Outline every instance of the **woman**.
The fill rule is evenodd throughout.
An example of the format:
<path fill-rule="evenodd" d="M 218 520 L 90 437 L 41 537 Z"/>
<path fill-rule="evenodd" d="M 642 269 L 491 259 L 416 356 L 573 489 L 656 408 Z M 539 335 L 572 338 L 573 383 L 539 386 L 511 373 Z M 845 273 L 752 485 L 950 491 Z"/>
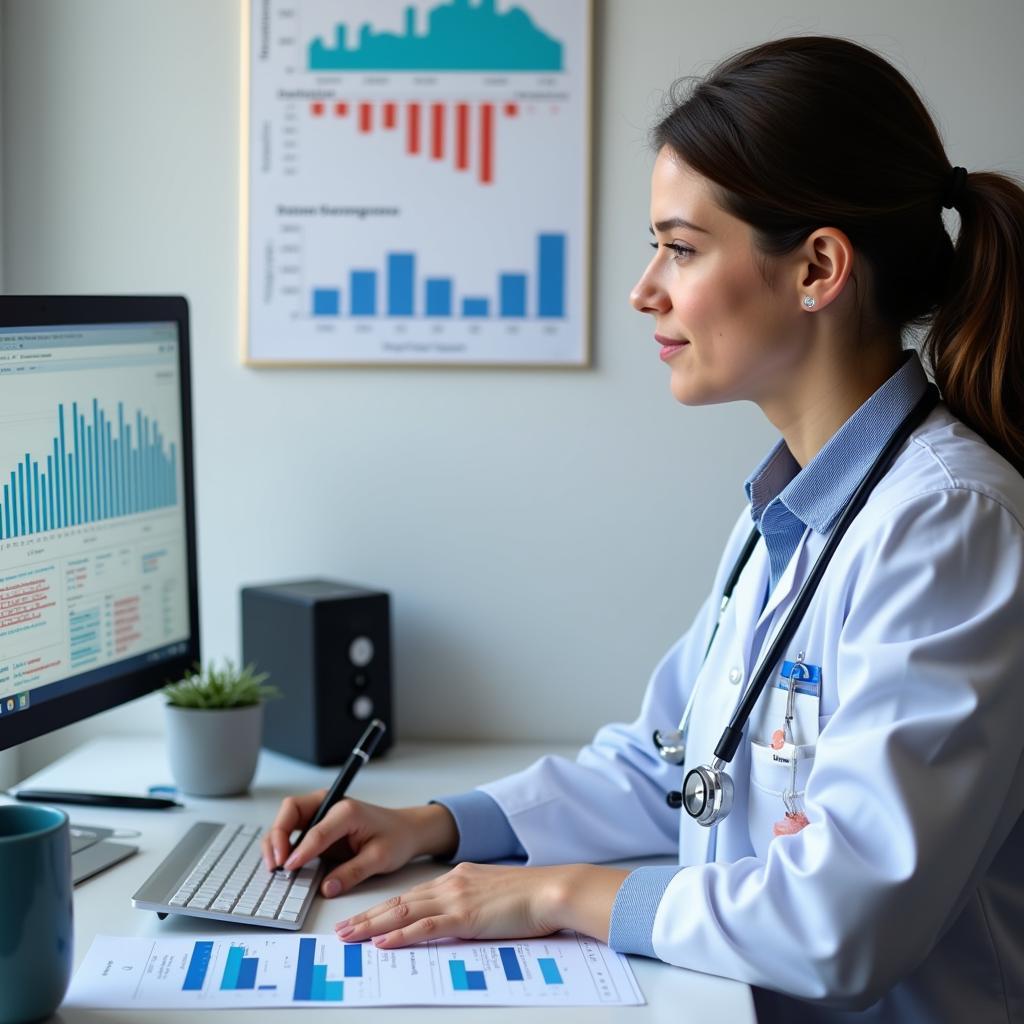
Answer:
<path fill-rule="evenodd" d="M 347 800 L 288 859 L 292 867 L 346 839 L 356 854 L 328 875 L 322 891 L 331 896 L 426 852 L 464 862 L 526 857 L 526 868 L 463 863 L 436 880 L 339 924 L 340 937 L 391 947 L 436 937 L 525 937 L 573 927 L 633 952 L 750 983 L 763 1020 L 984 1021 L 1024 1020 L 1024 627 L 1024 296 L 1024 192 L 1006 177 L 951 167 L 926 108 L 903 77 L 879 56 L 845 40 L 808 37 L 771 42 L 730 58 L 700 84 L 657 125 L 651 200 L 652 260 L 631 295 L 635 309 L 651 314 L 675 398 L 688 405 L 744 400 L 756 402 L 783 437 L 746 482 L 748 505 L 734 527 L 710 593 L 692 626 L 657 666 L 635 723 L 604 727 L 574 762 L 546 757 L 522 773 L 426 807 L 391 810 Z M 890 441 L 896 457 L 848 527 L 806 612 L 771 669 L 728 768 L 734 785 L 733 811 L 709 829 L 665 802 L 687 771 L 711 761 L 720 735 L 862 478 Z M 288 857 L 288 834 L 311 816 L 321 793 L 286 800 L 265 845 L 268 865 Z M 678 723 L 686 705 L 684 768 L 659 758 L 649 737 Z M 678 852 L 679 865 L 627 871 L 583 863 Z M 928 326 L 923 348 L 943 401 L 935 406 L 918 353 L 901 348 L 908 327 Z M 716 631 L 719 605 L 753 522 L 759 534 Z M 958 209 L 962 226 L 955 247 L 943 225 L 942 208 Z"/>

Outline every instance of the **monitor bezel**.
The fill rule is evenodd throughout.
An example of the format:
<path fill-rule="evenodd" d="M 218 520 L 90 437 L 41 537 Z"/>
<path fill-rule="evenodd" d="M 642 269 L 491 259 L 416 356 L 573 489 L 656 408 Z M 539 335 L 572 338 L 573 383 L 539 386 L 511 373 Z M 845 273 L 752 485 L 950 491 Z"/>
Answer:
<path fill-rule="evenodd" d="M 186 652 L 89 687 L 8 715 L 0 716 L 0 750 L 5 750 L 153 692 L 193 668 L 200 660 L 199 615 L 194 481 L 189 308 L 185 296 L 0 296 L 0 328 L 139 322 L 175 321 L 178 329 L 182 443 L 182 462 L 188 585 L 189 638 Z"/>

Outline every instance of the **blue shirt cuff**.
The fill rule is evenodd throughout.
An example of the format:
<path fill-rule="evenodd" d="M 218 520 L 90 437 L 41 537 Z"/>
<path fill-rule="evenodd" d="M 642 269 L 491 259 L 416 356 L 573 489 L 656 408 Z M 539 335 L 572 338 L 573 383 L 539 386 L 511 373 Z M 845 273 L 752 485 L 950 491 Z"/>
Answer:
<path fill-rule="evenodd" d="M 657 956 L 653 947 L 653 929 L 656 912 L 666 889 L 671 880 L 682 868 L 678 865 L 641 867 L 631 872 L 619 888 L 612 909 L 609 932 L 609 946 L 618 952 L 639 954 L 653 958 Z"/>
<path fill-rule="evenodd" d="M 440 798 L 430 801 L 448 808 L 455 820 L 459 835 L 459 844 L 451 862 L 471 861 L 477 863 L 514 859 L 526 859 L 526 851 L 520 843 L 506 816 L 494 799 L 480 789 L 464 793 Z"/>

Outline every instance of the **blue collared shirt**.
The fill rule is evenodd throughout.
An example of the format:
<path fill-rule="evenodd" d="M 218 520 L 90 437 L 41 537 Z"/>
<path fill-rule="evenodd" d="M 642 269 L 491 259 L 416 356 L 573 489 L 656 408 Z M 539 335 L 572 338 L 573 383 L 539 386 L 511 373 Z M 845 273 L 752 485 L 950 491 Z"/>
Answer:
<path fill-rule="evenodd" d="M 926 389 L 927 379 L 917 354 L 911 351 L 899 369 L 849 418 L 802 470 L 782 438 L 744 482 L 752 519 L 763 536 L 769 556 L 771 588 L 775 587 L 808 528 L 824 536 L 830 532 L 867 470 Z M 642 867 L 631 872 L 619 889 L 612 909 L 609 943 L 617 951 L 655 956 L 652 941 L 654 918 L 666 888 L 680 865 Z M 498 804 L 488 794 L 477 790 L 435 801 L 446 806 L 455 818 L 461 840 L 454 861 L 524 859 L 527 854 Z"/>
<path fill-rule="evenodd" d="M 823 536 L 829 533 L 872 463 L 905 417 L 926 391 L 927 379 L 916 353 L 909 353 L 902 366 L 858 409 L 826 443 L 802 471 L 783 439 L 778 442 L 747 479 L 744 485 L 753 521 L 762 534 L 768 551 L 772 589 L 777 583 L 808 527 Z"/>

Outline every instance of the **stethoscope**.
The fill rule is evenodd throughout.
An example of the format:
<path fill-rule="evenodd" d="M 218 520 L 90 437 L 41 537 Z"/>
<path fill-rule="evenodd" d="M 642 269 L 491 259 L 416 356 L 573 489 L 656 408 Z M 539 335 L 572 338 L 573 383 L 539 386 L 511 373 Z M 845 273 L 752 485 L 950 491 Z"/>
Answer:
<path fill-rule="evenodd" d="M 674 810 L 682 807 L 698 824 L 709 827 L 723 821 L 733 806 L 734 784 L 725 768 L 735 755 L 745 726 L 779 659 L 795 633 L 834 552 L 846 531 L 865 503 L 870 493 L 895 460 L 906 441 L 939 401 L 938 390 L 929 384 L 923 396 L 906 416 L 861 480 L 801 587 L 788 614 L 753 676 L 737 708 L 717 744 L 711 764 L 696 767 L 685 773 L 682 790 L 668 792 L 667 801 Z M 685 750 L 689 721 L 698 688 L 692 688 L 677 729 L 668 732 L 654 731 L 654 743 L 661 757 L 670 764 L 681 765 L 685 762 Z M 717 618 L 701 663 L 706 661 L 733 591 L 760 538 L 756 526 L 747 539 L 727 579 Z"/>

